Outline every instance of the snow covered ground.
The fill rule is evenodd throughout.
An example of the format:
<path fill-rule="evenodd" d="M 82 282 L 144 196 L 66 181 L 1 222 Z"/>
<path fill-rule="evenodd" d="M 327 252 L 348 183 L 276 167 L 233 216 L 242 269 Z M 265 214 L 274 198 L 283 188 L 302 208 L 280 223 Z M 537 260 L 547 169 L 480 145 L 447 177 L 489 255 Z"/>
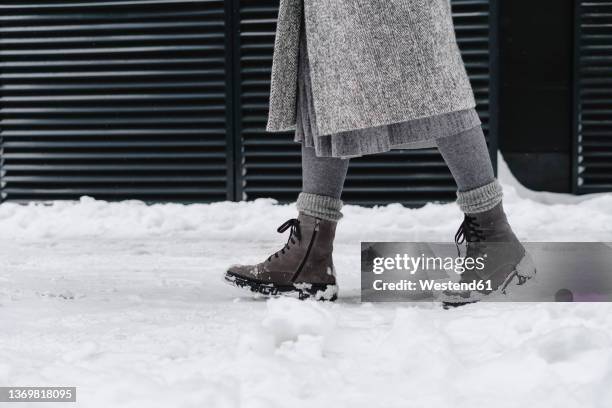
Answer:
<path fill-rule="evenodd" d="M 272 200 L 187 206 L 170 204 L 149 206 L 137 202 L 107 203 L 85 198 L 77 203 L 20 206 L 11 204 L 0 205 L 0 386 L 78 386 L 78 406 L 87 407 L 482 407 L 612 407 L 612 304 L 482 304 L 446 311 L 435 304 L 360 304 L 359 241 L 450 241 L 462 218 L 455 205 L 429 205 L 416 211 L 397 205 L 372 209 L 348 206 L 339 229 L 335 255 L 341 291 L 338 303 L 301 302 L 293 299 L 257 300 L 221 282 L 222 271 L 233 262 L 255 262 L 282 245 L 287 237 L 276 234 L 275 227 L 295 214 L 295 207 L 276 205 Z M 521 239 L 536 241 L 612 241 L 612 195 L 579 198 L 529 192 L 515 183 L 503 167 L 508 216 Z"/>

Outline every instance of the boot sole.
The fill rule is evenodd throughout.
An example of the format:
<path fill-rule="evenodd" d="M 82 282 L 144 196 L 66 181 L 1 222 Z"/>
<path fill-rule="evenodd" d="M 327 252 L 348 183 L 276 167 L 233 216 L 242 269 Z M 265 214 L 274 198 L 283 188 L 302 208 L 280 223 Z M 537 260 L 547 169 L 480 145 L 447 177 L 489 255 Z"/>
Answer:
<path fill-rule="evenodd" d="M 537 270 L 534 262 L 530 255 L 527 252 L 525 255 L 517 265 L 514 271 L 511 272 L 502 283 L 499 288 L 489 294 L 484 295 L 479 299 L 468 301 L 443 301 L 442 305 L 444 309 L 449 309 L 476 303 L 485 298 L 494 299 L 495 297 L 506 296 L 518 287 L 522 286 L 535 277 L 537 273 Z"/>
<path fill-rule="evenodd" d="M 251 290 L 250 292 L 269 297 L 275 297 L 284 296 L 297 298 L 300 300 L 305 300 L 311 298 L 322 301 L 337 301 L 338 285 L 300 283 L 292 285 L 278 285 L 256 281 L 227 271 L 224 277 L 225 282 L 235 287 Z"/>

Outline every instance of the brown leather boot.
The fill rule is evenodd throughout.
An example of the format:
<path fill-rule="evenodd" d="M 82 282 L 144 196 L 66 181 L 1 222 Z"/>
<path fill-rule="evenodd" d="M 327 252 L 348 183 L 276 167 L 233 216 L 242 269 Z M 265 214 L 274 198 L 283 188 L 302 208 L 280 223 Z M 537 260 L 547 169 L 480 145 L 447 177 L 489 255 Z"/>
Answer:
<path fill-rule="evenodd" d="M 484 268 L 480 270 L 476 269 L 470 270 L 463 273 L 459 282 L 465 284 L 483 283 L 473 290 L 446 291 L 437 297 L 443 301 L 445 307 L 462 305 L 496 297 L 500 295 L 499 300 L 512 300 L 512 293 L 518 286 L 522 286 L 536 274 L 535 266 L 529 254 L 513 232 L 508 222 L 501 203 L 491 209 L 482 213 L 466 214 L 463 222 L 454 238 L 458 248 L 462 243 L 466 242 L 465 258 L 484 258 Z"/>
<path fill-rule="evenodd" d="M 286 295 L 295 296 L 301 299 L 313 297 L 319 300 L 336 300 L 338 290 L 332 257 L 333 241 L 335 236 L 336 222 L 326 220 L 313 217 L 300 212 L 298 218 L 287 221 L 278 228 L 278 232 L 282 233 L 291 228 L 290 235 L 286 245 L 279 251 L 269 257 L 263 262 L 256 265 L 235 265 L 230 267 L 225 274 L 225 280 L 235 286 L 248 289 L 253 292 L 269 296 Z"/>

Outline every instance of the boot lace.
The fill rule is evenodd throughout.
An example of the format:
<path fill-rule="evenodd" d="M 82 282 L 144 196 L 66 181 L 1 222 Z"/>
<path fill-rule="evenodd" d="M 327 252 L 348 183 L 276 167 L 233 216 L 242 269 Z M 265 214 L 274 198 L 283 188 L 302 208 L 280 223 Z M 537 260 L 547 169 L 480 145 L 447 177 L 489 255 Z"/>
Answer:
<path fill-rule="evenodd" d="M 277 228 L 277 233 L 284 233 L 287 229 L 291 228 L 289 237 L 287 242 L 284 247 L 280 250 L 273 254 L 268 257 L 268 261 L 271 261 L 273 257 L 277 258 L 281 255 L 283 255 L 290 249 L 291 245 L 296 243 L 301 240 L 301 236 L 300 223 L 298 219 L 290 219 Z"/>
<path fill-rule="evenodd" d="M 466 214 L 464 220 L 455 235 L 455 242 L 458 252 L 458 256 L 461 256 L 460 249 L 460 245 L 465 242 L 469 243 L 476 242 L 481 242 L 486 240 L 484 232 L 481 228 L 479 223 L 476 221 L 476 217 L 470 216 Z"/>

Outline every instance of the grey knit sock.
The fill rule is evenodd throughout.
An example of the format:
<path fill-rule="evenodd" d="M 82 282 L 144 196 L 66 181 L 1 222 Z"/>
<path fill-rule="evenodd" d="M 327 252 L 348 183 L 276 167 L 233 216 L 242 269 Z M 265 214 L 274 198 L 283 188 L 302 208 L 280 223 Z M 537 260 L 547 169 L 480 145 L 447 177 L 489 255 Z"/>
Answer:
<path fill-rule="evenodd" d="M 495 181 L 478 188 L 463 192 L 457 192 L 457 202 L 462 211 L 467 214 L 471 214 L 484 212 L 490 210 L 502 201 L 503 193 L 502 188 L 496 179 Z"/>
<path fill-rule="evenodd" d="M 342 213 L 340 212 L 343 202 L 339 199 L 327 196 L 307 193 L 300 193 L 298 197 L 296 206 L 297 206 L 298 211 L 302 212 L 310 216 L 336 222 L 342 218 Z"/>

